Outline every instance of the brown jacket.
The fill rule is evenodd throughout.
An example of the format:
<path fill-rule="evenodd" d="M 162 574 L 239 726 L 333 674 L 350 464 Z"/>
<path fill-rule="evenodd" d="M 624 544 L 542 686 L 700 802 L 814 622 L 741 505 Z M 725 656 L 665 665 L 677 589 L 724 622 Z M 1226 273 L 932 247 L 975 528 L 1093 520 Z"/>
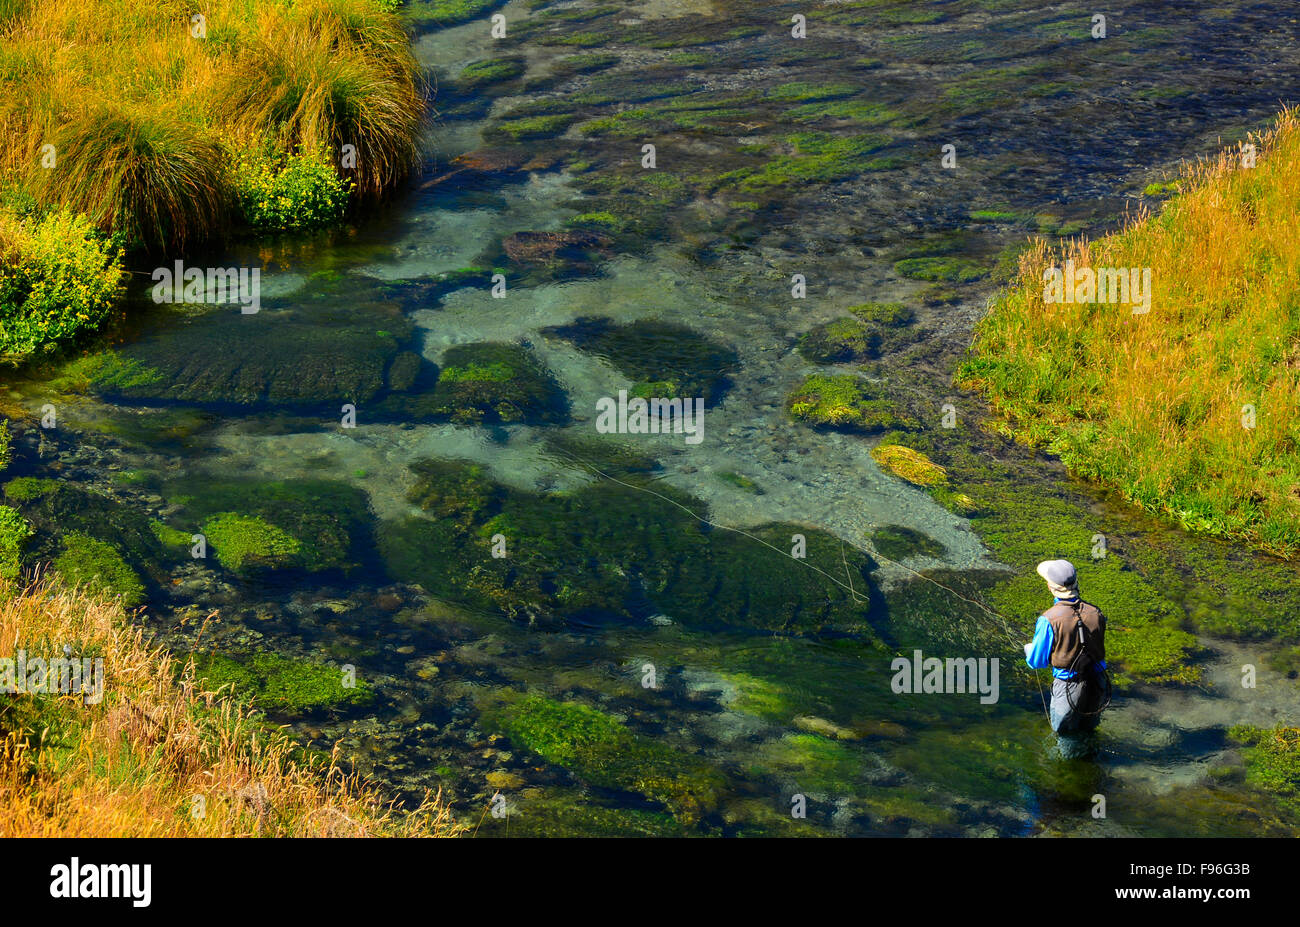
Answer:
<path fill-rule="evenodd" d="M 1052 647 L 1050 657 L 1051 667 L 1071 670 L 1084 647 L 1094 663 L 1105 660 L 1104 638 L 1106 619 L 1103 613 L 1095 606 L 1080 600 L 1058 602 L 1042 614 L 1049 622 L 1053 631 Z M 1080 640 L 1078 624 L 1081 619 L 1085 630 L 1084 641 Z"/>

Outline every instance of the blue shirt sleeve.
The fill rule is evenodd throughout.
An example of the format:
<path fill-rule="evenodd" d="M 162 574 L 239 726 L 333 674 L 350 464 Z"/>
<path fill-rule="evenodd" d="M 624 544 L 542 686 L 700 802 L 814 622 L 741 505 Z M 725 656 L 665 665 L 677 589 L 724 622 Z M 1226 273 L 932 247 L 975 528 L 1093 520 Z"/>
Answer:
<path fill-rule="evenodd" d="M 1045 617 L 1040 616 L 1036 624 L 1034 638 L 1026 654 L 1026 662 L 1030 668 L 1047 668 L 1050 664 L 1050 658 L 1053 642 L 1053 631 L 1050 623 Z"/>

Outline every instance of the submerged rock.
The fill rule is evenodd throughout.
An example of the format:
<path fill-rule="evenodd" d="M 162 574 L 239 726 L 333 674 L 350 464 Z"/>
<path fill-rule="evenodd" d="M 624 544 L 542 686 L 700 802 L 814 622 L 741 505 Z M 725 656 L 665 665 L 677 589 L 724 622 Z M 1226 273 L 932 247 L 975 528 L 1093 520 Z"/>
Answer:
<path fill-rule="evenodd" d="M 81 385 L 104 398 L 147 404 L 179 402 L 249 412 L 265 406 L 336 416 L 344 403 L 357 405 L 362 415 L 388 393 L 404 393 L 432 379 L 434 367 L 408 348 L 416 330 L 394 302 L 375 302 L 374 292 L 354 280 L 331 286 L 319 280 L 309 292 L 295 295 L 292 308 L 263 307 L 260 312 L 244 315 L 231 308 L 215 309 L 160 330 L 156 335 L 70 363 L 60 377 L 66 386 Z"/>
<path fill-rule="evenodd" d="M 301 569 L 312 573 L 335 569 L 351 570 L 365 556 L 360 540 L 368 535 L 370 516 L 365 493 L 346 484 L 323 480 L 295 480 L 268 482 L 253 480 L 206 480 L 200 477 L 188 477 L 165 486 L 167 498 L 184 506 L 172 519 L 173 525 L 190 525 L 205 534 L 219 564 L 243 576 L 267 570 Z"/>
<path fill-rule="evenodd" d="M 648 318 L 621 325 L 605 317 L 582 317 L 567 325 L 544 329 L 545 334 L 569 341 L 580 349 L 603 357 L 634 381 L 631 395 L 646 398 L 703 398 L 707 404 L 716 403 L 730 386 L 729 376 L 738 368 L 738 354 L 734 351 L 687 326 Z"/>
<path fill-rule="evenodd" d="M 820 531 L 796 525 L 766 525 L 741 534 L 710 527 L 678 506 L 706 515 L 704 503 L 656 484 L 654 494 L 640 491 L 630 473 L 622 483 L 602 482 L 571 493 L 535 493 L 511 489 L 492 482 L 473 464 L 433 461 L 417 465 L 418 480 L 411 497 L 431 515 L 390 523 L 379 533 L 381 549 L 394 579 L 418 583 L 431 593 L 537 625 L 643 620 L 665 612 L 689 627 L 734 627 L 773 631 L 815 632 L 826 629 L 869 634 L 874 564 L 865 554 Z"/>
<path fill-rule="evenodd" d="M 431 402 L 418 406 L 435 416 L 448 418 L 459 424 L 499 423 L 562 424 L 568 421 L 568 401 L 563 390 L 550 372 L 524 346 L 498 343 L 477 343 L 455 346 L 447 351 Z"/>

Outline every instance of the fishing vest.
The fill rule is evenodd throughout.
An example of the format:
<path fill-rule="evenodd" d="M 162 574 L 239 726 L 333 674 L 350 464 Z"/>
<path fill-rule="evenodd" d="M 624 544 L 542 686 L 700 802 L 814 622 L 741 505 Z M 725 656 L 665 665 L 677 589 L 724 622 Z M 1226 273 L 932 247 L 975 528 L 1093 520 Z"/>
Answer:
<path fill-rule="evenodd" d="M 1055 604 L 1042 615 L 1052 627 L 1053 637 L 1050 659 L 1051 667 L 1061 669 L 1072 669 L 1078 659 L 1085 664 L 1089 656 L 1094 664 L 1105 659 L 1104 637 L 1106 621 L 1104 614 L 1096 607 L 1080 600 L 1073 602 L 1060 602 Z M 1077 626 L 1081 619 L 1085 630 L 1082 642 Z M 1086 648 L 1088 656 L 1080 659 L 1080 651 Z"/>

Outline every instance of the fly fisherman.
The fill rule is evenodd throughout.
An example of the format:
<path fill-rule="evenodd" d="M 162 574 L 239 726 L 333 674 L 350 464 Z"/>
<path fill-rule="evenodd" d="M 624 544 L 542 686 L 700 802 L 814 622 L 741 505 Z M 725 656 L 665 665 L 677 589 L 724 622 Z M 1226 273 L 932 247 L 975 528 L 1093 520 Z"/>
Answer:
<path fill-rule="evenodd" d="M 1024 645 L 1028 665 L 1035 669 L 1051 667 L 1053 676 L 1049 716 L 1052 729 L 1059 734 L 1073 739 L 1098 727 L 1101 712 L 1109 701 L 1109 681 L 1105 673 L 1104 637 L 1106 618 L 1098 608 L 1081 600 L 1075 567 L 1066 559 L 1041 562 L 1036 571 L 1045 581 L 1054 598 L 1054 604 L 1037 619 L 1033 641 Z"/>

